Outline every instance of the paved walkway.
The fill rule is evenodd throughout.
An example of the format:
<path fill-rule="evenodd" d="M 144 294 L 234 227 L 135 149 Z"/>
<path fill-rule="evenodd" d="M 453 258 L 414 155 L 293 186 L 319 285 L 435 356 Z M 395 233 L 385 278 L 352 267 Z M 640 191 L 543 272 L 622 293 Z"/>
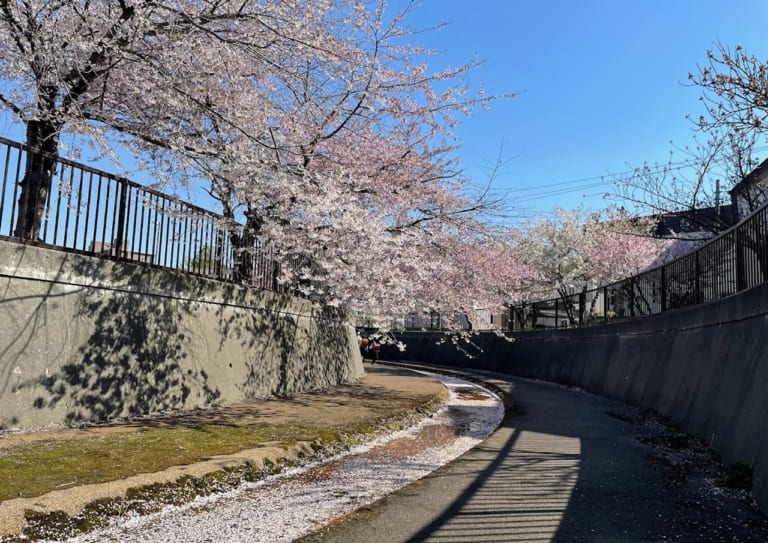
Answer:
<path fill-rule="evenodd" d="M 709 487 L 703 495 L 699 487 L 677 479 L 662 461 L 663 455 L 637 438 L 643 429 L 625 420 L 620 412 L 629 408 L 602 398 L 548 384 L 483 373 L 483 379 L 512 394 L 520 410 L 483 444 L 426 478 L 394 494 L 309 540 L 334 542 L 459 541 L 549 542 L 766 541 L 765 519 L 742 503 L 720 495 Z"/>
<path fill-rule="evenodd" d="M 768 523 L 764 517 L 702 482 L 702 462 L 692 453 L 670 452 L 646 444 L 651 430 L 627 421 L 631 409 L 606 399 L 544 383 L 521 380 L 502 375 L 476 372 L 478 377 L 512 395 L 520 411 L 505 422 L 487 441 L 452 463 L 306 540 L 310 541 L 359 542 L 435 541 L 440 542 L 545 542 L 768 541 Z M 376 365 L 361 383 L 320 394 L 303 395 L 286 402 L 270 401 L 247 410 L 223 408 L 217 416 L 251 420 L 277 421 L 300 418 L 329 426 L 366 420 L 391 408 L 398 401 L 426 401 L 443 388 L 436 380 L 408 372 Z M 43 497 L 31 498 L 37 508 L 48 499 L 53 510 L 74 501 L 72 493 L 86 491 L 84 487 L 65 491 L 55 491 Z M 47 433 L 42 439 L 69 438 L 74 434 L 92 438 L 90 429 Z M 33 433 L 2 438 L 26 441 L 38 438 Z M 218 410 L 202 414 L 207 422 Z M 13 505 L 18 499 L 1 503 L 0 507 Z"/>

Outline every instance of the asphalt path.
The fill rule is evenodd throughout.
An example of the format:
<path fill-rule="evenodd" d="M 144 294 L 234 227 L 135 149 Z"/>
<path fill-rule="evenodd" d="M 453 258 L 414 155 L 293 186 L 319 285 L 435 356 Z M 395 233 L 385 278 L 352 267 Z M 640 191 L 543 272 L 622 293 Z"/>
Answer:
<path fill-rule="evenodd" d="M 649 430 L 631 421 L 637 410 L 617 402 L 552 384 L 478 372 L 482 379 L 513 396 L 518 410 L 491 437 L 465 455 L 423 479 L 338 522 L 307 540 L 339 543 L 419 541 L 448 542 L 472 541 L 540 542 L 768 541 L 766 519 L 743 502 L 721 493 L 696 472 L 699 453 L 661 450 L 650 442 Z M 690 473 L 680 476 L 688 465 Z M 650 433 L 667 431 L 657 428 Z"/>

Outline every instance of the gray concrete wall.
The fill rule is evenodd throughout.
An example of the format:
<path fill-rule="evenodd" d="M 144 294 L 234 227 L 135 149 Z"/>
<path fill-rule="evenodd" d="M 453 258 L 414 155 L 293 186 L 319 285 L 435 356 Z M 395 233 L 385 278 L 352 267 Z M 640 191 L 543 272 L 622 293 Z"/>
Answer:
<path fill-rule="evenodd" d="M 141 266 L 0 241 L 0 428 L 28 427 L 149 414 L 169 410 L 224 405 L 259 397 L 282 396 L 354 380 L 363 374 L 355 333 L 341 313 L 319 314 L 307 301 L 270 292 L 257 291 Z"/>
<path fill-rule="evenodd" d="M 742 462 L 752 466 L 754 471 L 754 493 L 764 513 L 768 511 L 768 288 L 767 284 L 729 298 L 702 306 L 642 319 L 582 329 L 522 333 L 514 334 L 511 343 L 492 334 L 481 334 L 458 344 L 473 358 L 469 358 L 449 343 L 436 346 L 437 334 L 415 333 L 403 335 L 407 348 L 401 358 L 441 364 L 480 368 L 583 387 L 589 391 L 627 401 L 645 408 L 652 408 L 668 416 L 687 432 L 700 435 L 729 463 Z M 396 352 L 388 349 L 383 356 L 398 357 Z"/>

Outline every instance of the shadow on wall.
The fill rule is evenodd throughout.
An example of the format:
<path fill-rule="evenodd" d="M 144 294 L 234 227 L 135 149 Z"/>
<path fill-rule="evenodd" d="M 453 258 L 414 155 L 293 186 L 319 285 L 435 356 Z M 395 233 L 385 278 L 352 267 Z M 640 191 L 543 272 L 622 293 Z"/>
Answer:
<path fill-rule="evenodd" d="M 39 379 L 38 383 L 48 393 L 37 396 L 33 404 L 36 409 L 66 408 L 65 422 L 72 423 L 87 420 L 107 420 L 119 417 L 136 416 L 183 408 L 190 403 L 190 396 L 196 396 L 194 404 L 212 405 L 220 396 L 220 392 L 209 384 L 209 377 L 205 370 L 189 364 L 187 360 L 192 331 L 184 325 L 189 321 L 179 315 L 192 316 L 191 301 L 112 290 L 80 288 L 78 307 L 71 324 L 81 329 L 88 327 L 83 323 L 94 323 L 92 328 L 75 353 L 53 373 Z M 126 266 L 113 266 L 114 279 L 117 284 L 137 285 L 148 279 L 148 270 Z M 103 262 L 91 259 L 77 259 L 71 274 L 82 277 L 92 277 L 100 272 Z M 158 289 L 173 288 L 171 284 L 158 284 Z M 41 300 L 41 306 L 46 305 L 47 296 Z M 80 330 L 73 330 L 75 337 Z"/>
<path fill-rule="evenodd" d="M 242 399 L 252 399 L 267 396 L 290 397 L 297 393 L 329 387 L 359 377 L 351 368 L 349 352 L 352 332 L 340 313 L 310 307 L 310 302 L 282 296 L 270 295 L 262 307 L 245 316 L 240 314 L 231 314 L 226 318 L 222 318 L 228 308 L 221 308 L 218 312 L 222 334 L 221 348 L 226 351 L 225 342 L 235 340 L 239 342 L 236 351 L 246 353 L 244 363 L 244 375 L 238 386 Z"/>
<path fill-rule="evenodd" d="M 0 398 L 17 394 L 24 388 L 21 378 L 23 372 L 20 362 L 25 352 L 35 350 L 34 344 L 41 331 L 49 326 L 49 304 L 56 304 L 56 299 L 81 292 L 83 288 L 64 293 L 56 292 L 54 283 L 46 284 L 43 292 L 32 294 L 18 288 L 9 277 L 0 292 L 0 317 L 4 323 L 3 343 L 0 352 Z M 18 425 L 19 421 L 18 416 L 12 415 L 8 417 L 0 417 L 0 430 Z M 25 312 L 17 311 L 18 304 L 24 304 L 33 309 Z M 61 350 L 50 354 L 58 358 L 65 356 Z M 57 271 L 57 276 L 61 274 L 61 267 Z"/>
<path fill-rule="evenodd" d="M 363 374 L 353 330 L 340 312 L 313 309 L 307 301 L 271 292 L 259 291 L 136 265 L 0 242 L 0 317 L 6 325 L 0 327 L 0 427 L 17 426 L 29 427 L 62 422 L 98 421 L 233 403 L 250 399 L 277 396 L 281 397 L 347 382 Z"/>
<path fill-rule="evenodd" d="M 251 293 L 246 289 L 226 284 L 224 298 L 228 303 L 219 306 L 213 311 L 220 333 L 216 350 L 224 354 L 226 365 L 230 368 L 238 367 L 240 378 L 236 384 L 241 398 L 245 400 L 262 397 L 266 395 L 284 397 L 289 395 L 287 372 L 296 325 L 291 315 L 293 309 L 288 298 L 275 295 L 265 295 L 259 307 L 244 311 L 242 308 L 252 306 Z M 235 353 L 243 353 L 242 359 L 228 359 L 239 356 Z"/>

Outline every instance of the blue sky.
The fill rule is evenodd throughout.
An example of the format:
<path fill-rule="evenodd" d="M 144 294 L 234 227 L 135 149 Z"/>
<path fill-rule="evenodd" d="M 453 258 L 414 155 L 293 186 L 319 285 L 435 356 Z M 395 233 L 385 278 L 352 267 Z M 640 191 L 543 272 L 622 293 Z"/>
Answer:
<path fill-rule="evenodd" d="M 598 208 L 605 206 L 602 196 L 610 187 L 599 180 L 577 181 L 627 170 L 629 165 L 667 161 L 671 140 L 680 147 L 692 142 L 692 126 L 686 114 L 699 115 L 698 89 L 686 86 L 688 73 L 706 60 L 706 54 L 718 41 L 729 46 L 741 45 L 750 52 L 768 61 L 765 22 L 768 18 L 768 3 L 764 0 L 702 1 L 646 0 L 639 2 L 607 1 L 423 0 L 409 20 L 415 29 L 446 21 L 446 28 L 422 35 L 422 44 L 441 51 L 441 55 L 430 62 L 436 67 L 459 64 L 476 54 L 488 62 L 472 77 L 475 82 L 481 81 L 489 94 L 518 92 L 517 98 L 496 104 L 489 113 L 480 110 L 457 131 L 462 140 L 461 163 L 471 178 L 482 181 L 484 167 L 495 159 L 502 142 L 506 164 L 495 186 L 510 191 L 510 199 L 522 215 L 546 213 L 556 206 Z M 404 4 L 402 0 L 393 0 L 392 7 Z M 550 194 L 563 188 L 569 192 Z M 768 149 L 758 156 L 768 156 Z"/>

